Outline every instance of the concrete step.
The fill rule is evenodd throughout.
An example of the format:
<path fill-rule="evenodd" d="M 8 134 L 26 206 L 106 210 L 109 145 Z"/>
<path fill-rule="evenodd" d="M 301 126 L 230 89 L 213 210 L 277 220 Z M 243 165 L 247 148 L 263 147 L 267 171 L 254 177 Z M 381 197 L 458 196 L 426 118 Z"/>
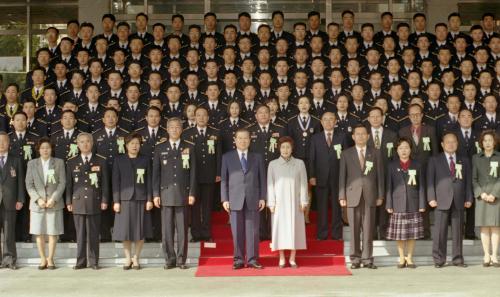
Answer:
<path fill-rule="evenodd" d="M 343 237 L 344 241 L 349 241 L 351 237 L 351 235 L 350 230 L 348 226 L 347 226 L 343 228 Z M 452 238 L 452 236 L 451 227 L 448 227 L 448 236 L 447 236 L 450 241 Z M 476 228 L 475 233 L 475 234 L 479 234 L 479 228 Z M 431 237 L 433 233 L 433 227 L 431 224 Z"/>
<path fill-rule="evenodd" d="M 99 264 L 104 267 L 119 266 L 124 264 L 123 246 L 122 243 L 100 243 L 100 255 Z M 141 255 L 140 264 L 147 266 L 163 266 L 165 262 L 161 243 L 145 243 Z M 38 251 L 35 243 L 17 243 L 18 263 L 23 266 L 37 266 L 39 263 Z M 58 243 L 56 253 L 56 265 L 61 266 L 71 266 L 75 265 L 76 259 L 77 247 L 76 243 Z M 197 266 L 200 253 L 200 243 L 188 243 L 188 253 L 187 264 L 191 266 Z"/>

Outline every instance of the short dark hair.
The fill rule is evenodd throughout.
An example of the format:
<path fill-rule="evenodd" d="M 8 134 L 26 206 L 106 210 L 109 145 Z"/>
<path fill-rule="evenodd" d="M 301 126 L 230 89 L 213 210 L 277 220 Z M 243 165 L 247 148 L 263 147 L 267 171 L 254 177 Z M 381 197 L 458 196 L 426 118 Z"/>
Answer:
<path fill-rule="evenodd" d="M 37 142 L 35 148 L 36 151 L 39 152 L 40 148 L 44 143 L 48 143 L 51 149 L 53 149 L 53 145 L 49 137 L 45 136 L 42 136 Z"/>
<path fill-rule="evenodd" d="M 107 18 L 114 22 L 116 22 L 116 17 L 112 14 L 107 13 L 109 14 L 104 14 L 102 17 L 101 21 L 103 21 Z"/>

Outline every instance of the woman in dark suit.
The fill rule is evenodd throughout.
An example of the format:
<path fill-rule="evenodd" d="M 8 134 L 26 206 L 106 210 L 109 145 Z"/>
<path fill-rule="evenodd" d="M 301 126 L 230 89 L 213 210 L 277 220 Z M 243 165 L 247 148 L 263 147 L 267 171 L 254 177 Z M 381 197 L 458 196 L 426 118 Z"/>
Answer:
<path fill-rule="evenodd" d="M 141 136 L 135 132 L 126 136 L 125 143 L 127 154 L 121 155 L 115 158 L 112 175 L 112 179 L 113 199 L 114 203 L 113 208 L 116 213 L 113 234 L 113 240 L 123 242 L 125 261 L 124 270 L 135 269 L 140 269 L 139 260 L 140 255 L 144 242 L 144 238 L 152 236 L 152 229 L 151 220 L 149 212 L 153 207 L 152 198 L 151 171 L 152 173 L 151 164 L 149 158 L 139 155 L 141 144 Z M 135 255 L 131 258 L 131 250 L 132 242 L 135 242 Z"/>
<path fill-rule="evenodd" d="M 425 176 L 421 168 L 421 164 L 410 158 L 412 148 L 410 139 L 405 138 L 400 138 L 396 145 L 396 150 L 399 157 L 389 163 L 387 175 L 386 200 L 386 209 L 390 216 L 389 227 L 387 233 L 387 239 L 397 241 L 398 250 L 400 258 L 397 268 L 414 268 L 417 266 L 413 262 L 412 257 L 415 245 L 415 240 L 424 237 L 423 218 L 421 213 L 425 212 L 426 203 L 425 190 Z M 405 246 L 406 248 L 406 257 L 405 254 Z"/>
<path fill-rule="evenodd" d="M 488 267 L 492 265 L 495 267 L 500 267 L 497 257 L 500 233 L 500 203 L 498 200 L 500 197 L 500 154 L 494 150 L 498 141 L 494 130 L 488 130 L 481 133 L 479 144 L 482 152 L 473 156 L 472 161 L 472 178 L 474 197 L 476 197 L 475 218 L 475 226 L 480 227 L 481 237 L 484 253 L 483 267 Z M 491 246 L 491 254 L 490 251 L 490 244 Z"/>

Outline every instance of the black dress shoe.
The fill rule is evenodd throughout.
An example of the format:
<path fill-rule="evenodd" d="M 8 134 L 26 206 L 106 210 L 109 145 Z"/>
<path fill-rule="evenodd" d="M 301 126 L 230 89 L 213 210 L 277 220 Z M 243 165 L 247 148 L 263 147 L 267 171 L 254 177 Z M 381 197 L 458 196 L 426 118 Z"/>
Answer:
<path fill-rule="evenodd" d="M 242 263 L 233 263 L 233 270 L 236 270 L 244 268 L 244 264 Z"/>
<path fill-rule="evenodd" d="M 443 268 L 445 265 L 445 263 L 435 263 L 434 266 L 436 268 Z"/>
<path fill-rule="evenodd" d="M 174 262 L 173 264 L 172 263 L 164 265 L 164 269 L 169 270 L 167 269 L 172 269 L 176 267 L 176 265 Z"/>
<path fill-rule="evenodd" d="M 5 267 L 10 269 L 13 270 L 17 270 L 18 268 L 16 264 L 9 264 Z"/>
<path fill-rule="evenodd" d="M 365 268 L 372 269 L 376 269 L 378 268 L 375 264 L 371 263 L 367 263 L 369 264 L 364 264 L 363 267 Z"/>
<path fill-rule="evenodd" d="M 251 262 L 253 263 L 249 263 L 248 262 L 247 267 L 255 269 L 263 269 L 263 266 L 257 262 Z"/>
<path fill-rule="evenodd" d="M 351 263 L 351 264 L 350 268 L 353 269 L 359 269 L 361 267 L 359 263 Z"/>
<path fill-rule="evenodd" d="M 74 271 L 75 270 L 78 270 L 87 268 L 87 266 L 85 265 L 77 265 L 73 266 Z"/>
<path fill-rule="evenodd" d="M 179 267 L 179 268 L 183 270 L 188 269 L 188 266 L 185 264 L 181 264 L 177 266 Z"/>
<path fill-rule="evenodd" d="M 98 270 L 101 268 L 97 265 L 93 265 L 90 267 L 94 270 Z"/>
<path fill-rule="evenodd" d="M 48 268 L 48 265 L 46 264 L 44 265 L 40 265 L 38 266 L 38 270 L 44 270 Z"/>
<path fill-rule="evenodd" d="M 54 265 L 47 265 L 47 269 L 50 270 L 55 270 L 56 268 L 56 266 Z"/>
<path fill-rule="evenodd" d="M 485 267 L 490 267 L 491 266 L 491 262 L 483 262 L 482 266 Z"/>
<path fill-rule="evenodd" d="M 125 265 L 123 266 L 123 270 L 130 270 L 132 267 L 133 263 L 129 263 L 131 264 Z"/>
<path fill-rule="evenodd" d="M 468 265 L 464 263 L 455 263 L 452 265 L 458 267 L 467 268 L 468 266 Z"/>
<path fill-rule="evenodd" d="M 415 269 L 417 266 L 413 263 L 411 264 L 407 264 L 406 267 L 411 269 Z"/>
<path fill-rule="evenodd" d="M 142 269 L 140 264 L 136 265 L 133 265 L 132 268 L 134 270 L 141 270 Z"/>

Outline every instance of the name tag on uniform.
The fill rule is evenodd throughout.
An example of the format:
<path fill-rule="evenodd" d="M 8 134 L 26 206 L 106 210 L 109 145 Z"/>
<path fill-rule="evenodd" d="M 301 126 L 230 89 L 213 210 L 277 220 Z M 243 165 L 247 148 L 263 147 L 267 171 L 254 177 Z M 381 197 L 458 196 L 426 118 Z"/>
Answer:
<path fill-rule="evenodd" d="M 167 165 L 167 160 L 165 160 L 167 159 L 163 160 L 163 165 Z"/>
<path fill-rule="evenodd" d="M 91 171 L 96 171 L 96 172 L 100 171 L 100 166 L 92 166 L 91 169 Z"/>

